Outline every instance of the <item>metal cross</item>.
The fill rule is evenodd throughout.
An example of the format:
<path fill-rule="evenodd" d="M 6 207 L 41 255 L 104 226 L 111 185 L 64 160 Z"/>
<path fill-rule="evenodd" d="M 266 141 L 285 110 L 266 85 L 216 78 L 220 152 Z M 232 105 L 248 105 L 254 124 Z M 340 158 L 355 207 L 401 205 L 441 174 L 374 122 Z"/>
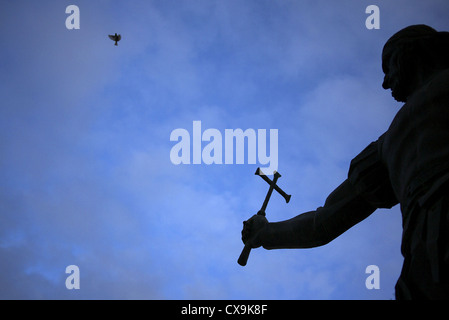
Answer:
<path fill-rule="evenodd" d="M 291 195 L 286 194 L 281 188 L 276 185 L 277 180 L 282 176 L 276 171 L 274 171 L 273 176 L 273 180 L 271 180 L 262 172 L 260 168 L 257 168 L 255 175 L 258 175 L 267 182 L 270 186 L 264 201 L 261 208 L 257 214 L 265 216 L 266 215 L 265 211 L 272 193 L 273 189 L 283 196 L 287 203 L 290 201 Z M 245 266 L 248 258 L 251 251 L 251 247 L 249 245 L 245 245 L 239 257 L 238 262 L 240 265 Z"/>
<path fill-rule="evenodd" d="M 258 175 L 270 185 L 270 186 L 263 204 L 258 214 L 262 214 L 265 215 L 265 211 L 273 190 L 274 188 L 280 194 L 283 196 L 287 203 L 290 201 L 291 195 L 286 194 L 281 188 L 276 185 L 277 180 L 282 176 L 276 171 L 275 170 L 273 176 L 274 174 L 273 180 L 271 180 L 262 172 L 260 168 L 257 168 L 255 175 Z"/>

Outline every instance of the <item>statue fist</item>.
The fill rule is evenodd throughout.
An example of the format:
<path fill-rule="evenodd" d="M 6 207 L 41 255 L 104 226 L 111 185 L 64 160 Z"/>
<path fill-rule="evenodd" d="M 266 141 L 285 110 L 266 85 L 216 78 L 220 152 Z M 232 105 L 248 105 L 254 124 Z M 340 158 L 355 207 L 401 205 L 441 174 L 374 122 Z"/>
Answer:
<path fill-rule="evenodd" d="M 262 244 L 261 230 L 262 230 L 268 225 L 268 221 L 264 215 L 257 214 L 253 216 L 248 220 L 243 222 L 242 239 L 243 243 L 253 248 L 259 248 Z"/>

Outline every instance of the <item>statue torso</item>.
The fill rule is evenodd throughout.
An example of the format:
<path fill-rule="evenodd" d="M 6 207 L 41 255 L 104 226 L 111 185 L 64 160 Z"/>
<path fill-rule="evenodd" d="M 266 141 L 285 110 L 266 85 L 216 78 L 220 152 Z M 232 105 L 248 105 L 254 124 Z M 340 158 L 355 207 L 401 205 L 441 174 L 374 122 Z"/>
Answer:
<path fill-rule="evenodd" d="M 417 192 L 422 192 L 436 180 L 449 171 L 449 70 L 445 70 L 436 75 L 409 98 L 407 102 L 399 111 L 392 122 L 388 130 L 380 139 L 379 150 L 381 159 L 387 168 L 391 183 L 397 198 L 402 205 L 416 195 Z"/>

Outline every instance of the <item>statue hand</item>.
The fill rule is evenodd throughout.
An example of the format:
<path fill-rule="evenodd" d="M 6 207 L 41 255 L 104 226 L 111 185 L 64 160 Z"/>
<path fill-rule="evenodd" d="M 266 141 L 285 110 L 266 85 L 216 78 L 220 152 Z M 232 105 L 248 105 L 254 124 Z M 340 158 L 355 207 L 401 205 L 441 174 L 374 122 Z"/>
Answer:
<path fill-rule="evenodd" d="M 264 215 L 259 215 L 257 214 L 253 216 L 248 220 L 243 222 L 242 239 L 243 243 L 250 246 L 252 248 L 259 248 L 262 244 L 262 239 L 261 235 L 262 235 L 261 231 L 268 225 L 268 221 Z"/>

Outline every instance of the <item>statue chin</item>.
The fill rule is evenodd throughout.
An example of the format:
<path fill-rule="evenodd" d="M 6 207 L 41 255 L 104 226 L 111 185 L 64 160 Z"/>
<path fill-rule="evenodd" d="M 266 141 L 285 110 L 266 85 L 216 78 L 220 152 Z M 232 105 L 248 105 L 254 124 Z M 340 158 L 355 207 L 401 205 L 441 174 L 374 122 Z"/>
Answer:
<path fill-rule="evenodd" d="M 392 91 L 392 96 L 395 100 L 399 102 L 404 102 L 405 104 L 406 100 L 407 100 L 405 96 L 404 96 L 399 93 Z"/>
<path fill-rule="evenodd" d="M 405 87 L 397 85 L 399 86 L 394 86 L 391 91 L 391 94 L 394 99 L 399 102 L 404 102 L 404 104 L 407 100 L 408 95 L 408 91 L 403 89 Z"/>

